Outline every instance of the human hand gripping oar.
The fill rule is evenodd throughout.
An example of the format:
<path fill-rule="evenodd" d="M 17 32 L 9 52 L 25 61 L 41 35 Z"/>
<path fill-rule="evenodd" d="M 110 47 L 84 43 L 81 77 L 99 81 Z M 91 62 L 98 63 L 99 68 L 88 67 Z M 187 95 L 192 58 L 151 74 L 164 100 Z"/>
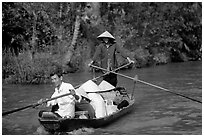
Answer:
<path fill-rule="evenodd" d="M 169 90 L 164 88 L 150 83 L 137 79 L 136 81 L 137 81 L 144 84 L 157 88 L 173 94 L 186 98 L 199 103 L 201 103 L 203 102 L 196 99 L 189 97 L 179 93 L 173 92 Z M 106 71 L 110 73 L 113 73 L 126 78 L 130 79 L 135 81 L 135 78 L 130 77 L 123 74 L 117 73 L 113 71 L 109 71 L 109 70 L 96 66 L 92 65 L 90 66 L 92 67 Z"/>
<path fill-rule="evenodd" d="M 38 106 L 48 102 L 48 101 L 55 100 L 55 99 L 70 95 L 72 94 L 70 93 L 66 93 L 68 94 L 65 94 L 55 97 L 49 99 L 45 99 L 33 104 L 28 105 L 23 107 L 14 109 L 9 111 L 3 112 L 2 115 L 3 116 L 13 113 L 19 111 L 29 108 L 34 108 Z"/>

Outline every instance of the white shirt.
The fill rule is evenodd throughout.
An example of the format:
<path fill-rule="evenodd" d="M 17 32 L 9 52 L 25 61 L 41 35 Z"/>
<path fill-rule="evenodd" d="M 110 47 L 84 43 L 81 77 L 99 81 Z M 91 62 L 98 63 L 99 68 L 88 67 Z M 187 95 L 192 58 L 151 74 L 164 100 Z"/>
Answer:
<path fill-rule="evenodd" d="M 48 105 L 46 106 L 55 105 L 58 103 L 59 109 L 55 112 L 57 113 L 61 116 L 64 117 L 66 116 L 72 118 L 75 116 L 75 100 L 74 96 L 70 95 L 66 96 L 63 97 L 59 98 L 58 98 L 55 100 L 50 101 L 46 104 Z M 59 96 L 65 94 L 70 93 L 69 89 L 74 89 L 74 88 L 71 84 L 62 82 L 62 83 L 59 89 L 57 88 L 55 88 L 55 91 L 51 97 L 51 98 Z"/>

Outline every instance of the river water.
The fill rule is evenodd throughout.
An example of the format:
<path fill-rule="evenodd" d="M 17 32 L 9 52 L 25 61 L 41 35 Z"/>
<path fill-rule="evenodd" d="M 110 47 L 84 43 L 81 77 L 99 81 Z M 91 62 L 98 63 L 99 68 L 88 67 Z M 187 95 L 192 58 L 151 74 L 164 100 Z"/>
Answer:
<path fill-rule="evenodd" d="M 103 135 L 202 135 L 202 104 L 168 92 L 146 85 L 137 82 L 134 93 L 136 101 L 133 111 L 108 126 L 96 129 L 88 128 L 84 128 L 66 134 L 80 134 Z M 179 93 L 192 98 L 202 101 L 202 61 L 197 62 L 175 63 L 147 68 L 131 70 L 121 70 L 120 73 L 133 77 L 137 74 L 139 79 L 168 89 L 173 92 Z M 6 111 L 26 106 L 35 103 L 42 98 L 49 98 L 54 91 L 51 83 L 46 85 L 3 85 L 2 90 L 2 111 Z M 21 111 L 2 117 L 2 135 L 34 135 L 43 134 L 39 130 L 40 125 L 37 119 L 38 113 L 45 106 L 41 106 L 38 108 L 32 108 Z M 64 81 L 72 83 L 75 86 L 84 82 L 93 76 L 89 73 L 78 73 L 76 74 L 69 74 L 64 77 Z M 120 86 L 125 86 L 130 93 L 133 91 L 133 81 L 122 77 L 118 76 Z"/>

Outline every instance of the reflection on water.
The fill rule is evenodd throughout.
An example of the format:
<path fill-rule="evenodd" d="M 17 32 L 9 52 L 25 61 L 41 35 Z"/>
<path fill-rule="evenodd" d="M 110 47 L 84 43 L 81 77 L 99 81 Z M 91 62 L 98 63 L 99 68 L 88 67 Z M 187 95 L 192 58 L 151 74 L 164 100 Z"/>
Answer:
<path fill-rule="evenodd" d="M 84 128 L 68 133 L 61 133 L 64 134 L 82 134 L 109 135 L 114 134 L 121 135 L 125 134 L 130 135 L 150 135 L 165 134 L 176 135 L 174 134 L 198 135 L 202 135 L 202 105 L 182 97 L 139 83 L 137 83 L 135 92 L 134 93 L 136 99 L 136 103 L 132 112 L 126 116 L 123 117 L 108 126 L 98 129 Z M 198 100 L 202 100 L 202 62 L 188 62 L 186 63 L 178 63 L 133 70 L 123 70 L 119 72 L 132 77 L 133 77 L 137 74 L 141 80 L 166 88 L 174 92 L 180 93 Z M 2 111 L 6 111 L 36 103 L 41 98 L 49 98 L 53 92 L 53 86 L 49 84 L 45 85 L 3 85 L 2 94 Z M 39 122 L 37 121 L 38 112 L 45 107 L 41 106 L 38 108 L 33 109 L 33 108 L 21 111 L 2 117 L 2 134 L 16 135 L 31 134 L 40 134 Z M 77 74 L 69 74 L 64 77 L 64 81 L 72 83 L 75 86 L 84 82 L 93 76 L 89 73 L 79 73 Z M 119 76 L 119 85 L 125 86 L 131 94 L 133 87 L 133 81 Z"/>

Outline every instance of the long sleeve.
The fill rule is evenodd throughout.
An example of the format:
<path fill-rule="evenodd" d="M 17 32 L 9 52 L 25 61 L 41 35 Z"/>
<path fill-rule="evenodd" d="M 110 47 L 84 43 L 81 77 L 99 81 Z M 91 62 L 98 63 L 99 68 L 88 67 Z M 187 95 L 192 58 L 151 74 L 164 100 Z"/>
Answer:
<path fill-rule="evenodd" d="M 129 57 L 128 56 L 125 52 L 126 51 L 121 48 L 123 47 L 120 47 L 120 46 L 116 44 L 116 48 L 117 52 L 118 52 L 125 58 Z"/>
<path fill-rule="evenodd" d="M 80 102 L 82 98 L 80 94 L 77 92 L 76 93 L 76 89 L 75 91 L 76 95 L 80 98 L 77 100 L 75 98 L 76 102 Z"/>
<path fill-rule="evenodd" d="M 99 44 L 101 45 L 97 46 L 95 53 L 92 59 L 93 61 L 97 61 L 96 60 L 99 56 L 101 52 L 101 46 L 103 45 Z"/>

